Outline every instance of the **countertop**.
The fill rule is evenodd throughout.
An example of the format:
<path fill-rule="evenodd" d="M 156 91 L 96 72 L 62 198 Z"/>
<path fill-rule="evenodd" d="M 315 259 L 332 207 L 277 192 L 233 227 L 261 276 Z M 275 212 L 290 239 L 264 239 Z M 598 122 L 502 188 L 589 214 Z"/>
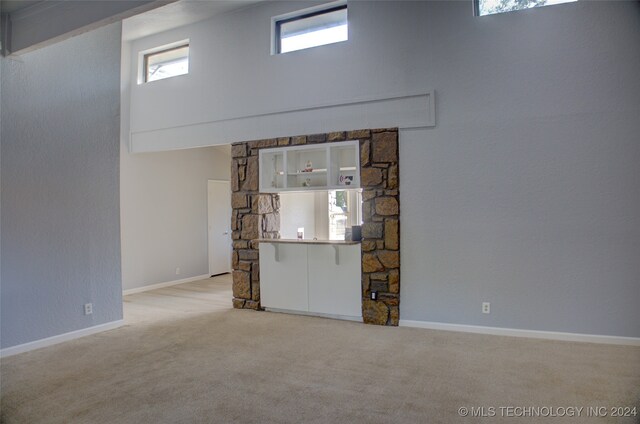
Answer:
<path fill-rule="evenodd" d="M 360 243 L 360 241 L 334 240 L 322 240 L 302 239 L 304 240 L 296 239 L 258 239 L 259 242 L 272 243 L 300 244 L 310 244 L 333 245 L 355 245 Z"/>

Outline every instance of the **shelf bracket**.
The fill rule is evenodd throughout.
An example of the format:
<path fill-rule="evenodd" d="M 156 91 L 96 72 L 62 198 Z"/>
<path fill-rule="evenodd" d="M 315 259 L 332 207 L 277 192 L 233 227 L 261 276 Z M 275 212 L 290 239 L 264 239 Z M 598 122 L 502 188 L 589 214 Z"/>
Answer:
<path fill-rule="evenodd" d="M 338 265 L 340 264 L 339 257 L 339 247 L 340 246 L 336 245 L 331 246 L 334 248 L 335 252 L 335 264 Z"/>

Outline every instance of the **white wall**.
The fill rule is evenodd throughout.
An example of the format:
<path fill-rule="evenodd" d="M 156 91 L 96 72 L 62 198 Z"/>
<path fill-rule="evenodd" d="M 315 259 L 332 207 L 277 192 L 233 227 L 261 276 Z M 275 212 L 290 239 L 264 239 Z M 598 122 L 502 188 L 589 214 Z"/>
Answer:
<path fill-rule="evenodd" d="M 410 44 L 404 40 L 408 33 L 395 29 L 407 25 L 417 28 L 422 26 L 419 14 L 412 13 L 417 6 L 400 7 L 382 2 L 353 2 L 349 9 L 350 42 L 274 56 L 270 55 L 270 24 L 272 16 L 311 6 L 313 2 L 286 2 L 271 2 L 185 27 L 133 41 L 129 60 L 136 65 L 129 75 L 131 87 L 131 122 L 132 150 L 140 152 L 227 143 L 257 138 L 326 132 L 347 128 L 362 128 L 404 125 L 427 125 L 433 117 L 429 102 L 434 98 L 424 94 L 432 89 L 411 53 L 412 49 L 418 49 L 421 30 L 409 32 Z M 137 84 L 139 52 L 188 38 L 190 42 L 190 74 L 145 84 Z M 348 105 L 339 107 L 323 107 L 335 103 Z M 150 104 L 162 105 L 162 109 L 149 108 Z"/>
<path fill-rule="evenodd" d="M 280 234 L 283 239 L 297 239 L 297 228 L 304 227 L 304 239 L 311 239 L 316 238 L 320 240 L 328 240 L 329 236 L 328 225 L 328 191 L 314 191 L 312 192 L 295 192 L 281 193 L 280 196 L 281 203 L 280 208 Z"/>
<path fill-rule="evenodd" d="M 316 230 L 314 192 L 309 192 L 305 193 L 282 193 L 280 196 L 280 236 L 284 239 L 297 239 L 297 229 L 303 226 L 305 239 L 313 239 L 316 235 Z"/>
<path fill-rule="evenodd" d="M 228 180 L 230 176 L 230 146 L 210 147 L 135 154 L 129 152 L 130 114 L 130 78 L 122 77 L 121 82 L 121 123 L 120 184 L 122 256 L 122 288 L 126 290 L 208 274 L 208 259 L 207 180 Z M 122 42 L 121 72 L 124 76 L 136 71 L 131 62 L 130 43 Z M 148 107 L 161 113 L 163 107 Z M 176 268 L 180 268 L 180 274 L 176 274 Z"/>
<path fill-rule="evenodd" d="M 17 57 L 2 58 L 1 175 L 2 210 L 1 271 L 1 348 L 6 348 L 122 319 L 118 177 L 119 144 L 120 24 L 114 24 Z M 93 315 L 84 315 L 84 303 L 93 303 Z"/>
<path fill-rule="evenodd" d="M 122 242 L 122 278 L 124 290 L 201 275 L 208 274 L 207 213 L 207 179 L 230 180 L 230 150 L 228 146 L 191 149 L 153 153 L 129 154 L 123 145 L 121 156 L 121 208 Z M 180 267 L 180 275 L 176 274 L 176 267 Z"/>
<path fill-rule="evenodd" d="M 296 135 L 343 124 L 338 112 L 329 115 L 323 110 L 284 121 L 282 111 L 377 96 L 381 98 L 436 90 L 436 128 L 407 130 L 408 98 L 386 106 L 386 113 L 369 120 L 372 126 L 394 122 L 400 127 L 402 227 L 402 319 L 640 337 L 640 292 L 638 286 L 640 247 L 640 141 L 640 48 L 640 2 L 579 2 L 485 17 L 473 17 L 471 2 L 359 2 L 349 3 L 350 41 L 278 56 L 269 55 L 269 18 L 310 4 L 272 1 L 229 15 L 134 42 L 131 58 L 137 50 L 190 37 L 192 52 L 191 75 L 134 87 L 131 96 L 132 131 L 139 135 L 173 127 L 172 138 L 156 145 L 158 150 L 196 143 L 197 124 L 235 117 L 260 115 L 258 127 L 266 134 Z M 492 301 L 492 315 L 480 314 L 481 301 Z M 225 128 L 224 137 L 247 134 L 239 127 Z M 211 144 L 219 143 L 222 135 L 211 133 Z M 146 105 L 163 104 L 158 114 Z"/>

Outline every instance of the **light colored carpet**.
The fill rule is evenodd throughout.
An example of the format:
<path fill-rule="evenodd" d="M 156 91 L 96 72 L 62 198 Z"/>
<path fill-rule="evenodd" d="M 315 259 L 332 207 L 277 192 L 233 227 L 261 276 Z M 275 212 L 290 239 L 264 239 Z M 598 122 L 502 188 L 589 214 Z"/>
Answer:
<path fill-rule="evenodd" d="M 452 423 L 476 422 L 481 419 L 458 416 L 459 407 L 494 407 L 497 417 L 482 422 L 532 422 L 527 418 L 501 418 L 501 406 L 543 407 L 640 406 L 640 348 L 538 340 L 376 326 L 318 318 L 230 309 L 230 281 L 227 276 L 125 297 L 125 327 L 1 360 L 1 420 L 5 423 Z M 538 422 L 638 422 L 638 419 L 590 418 L 583 417 L 564 419 L 541 418 Z"/>

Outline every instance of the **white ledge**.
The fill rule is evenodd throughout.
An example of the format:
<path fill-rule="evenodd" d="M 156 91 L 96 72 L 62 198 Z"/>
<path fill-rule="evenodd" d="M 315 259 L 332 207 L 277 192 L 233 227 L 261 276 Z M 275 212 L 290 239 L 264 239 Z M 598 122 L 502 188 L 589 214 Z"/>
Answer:
<path fill-rule="evenodd" d="M 336 131 L 354 130 L 366 128 L 394 128 L 407 129 L 435 127 L 435 91 L 430 91 L 380 96 L 372 96 L 272 111 L 242 116 L 229 117 L 185 125 L 157 129 L 132 131 L 130 135 L 130 149 L 132 153 L 157 151 L 227 144 L 239 141 L 283 137 L 304 134 L 326 133 Z"/>

